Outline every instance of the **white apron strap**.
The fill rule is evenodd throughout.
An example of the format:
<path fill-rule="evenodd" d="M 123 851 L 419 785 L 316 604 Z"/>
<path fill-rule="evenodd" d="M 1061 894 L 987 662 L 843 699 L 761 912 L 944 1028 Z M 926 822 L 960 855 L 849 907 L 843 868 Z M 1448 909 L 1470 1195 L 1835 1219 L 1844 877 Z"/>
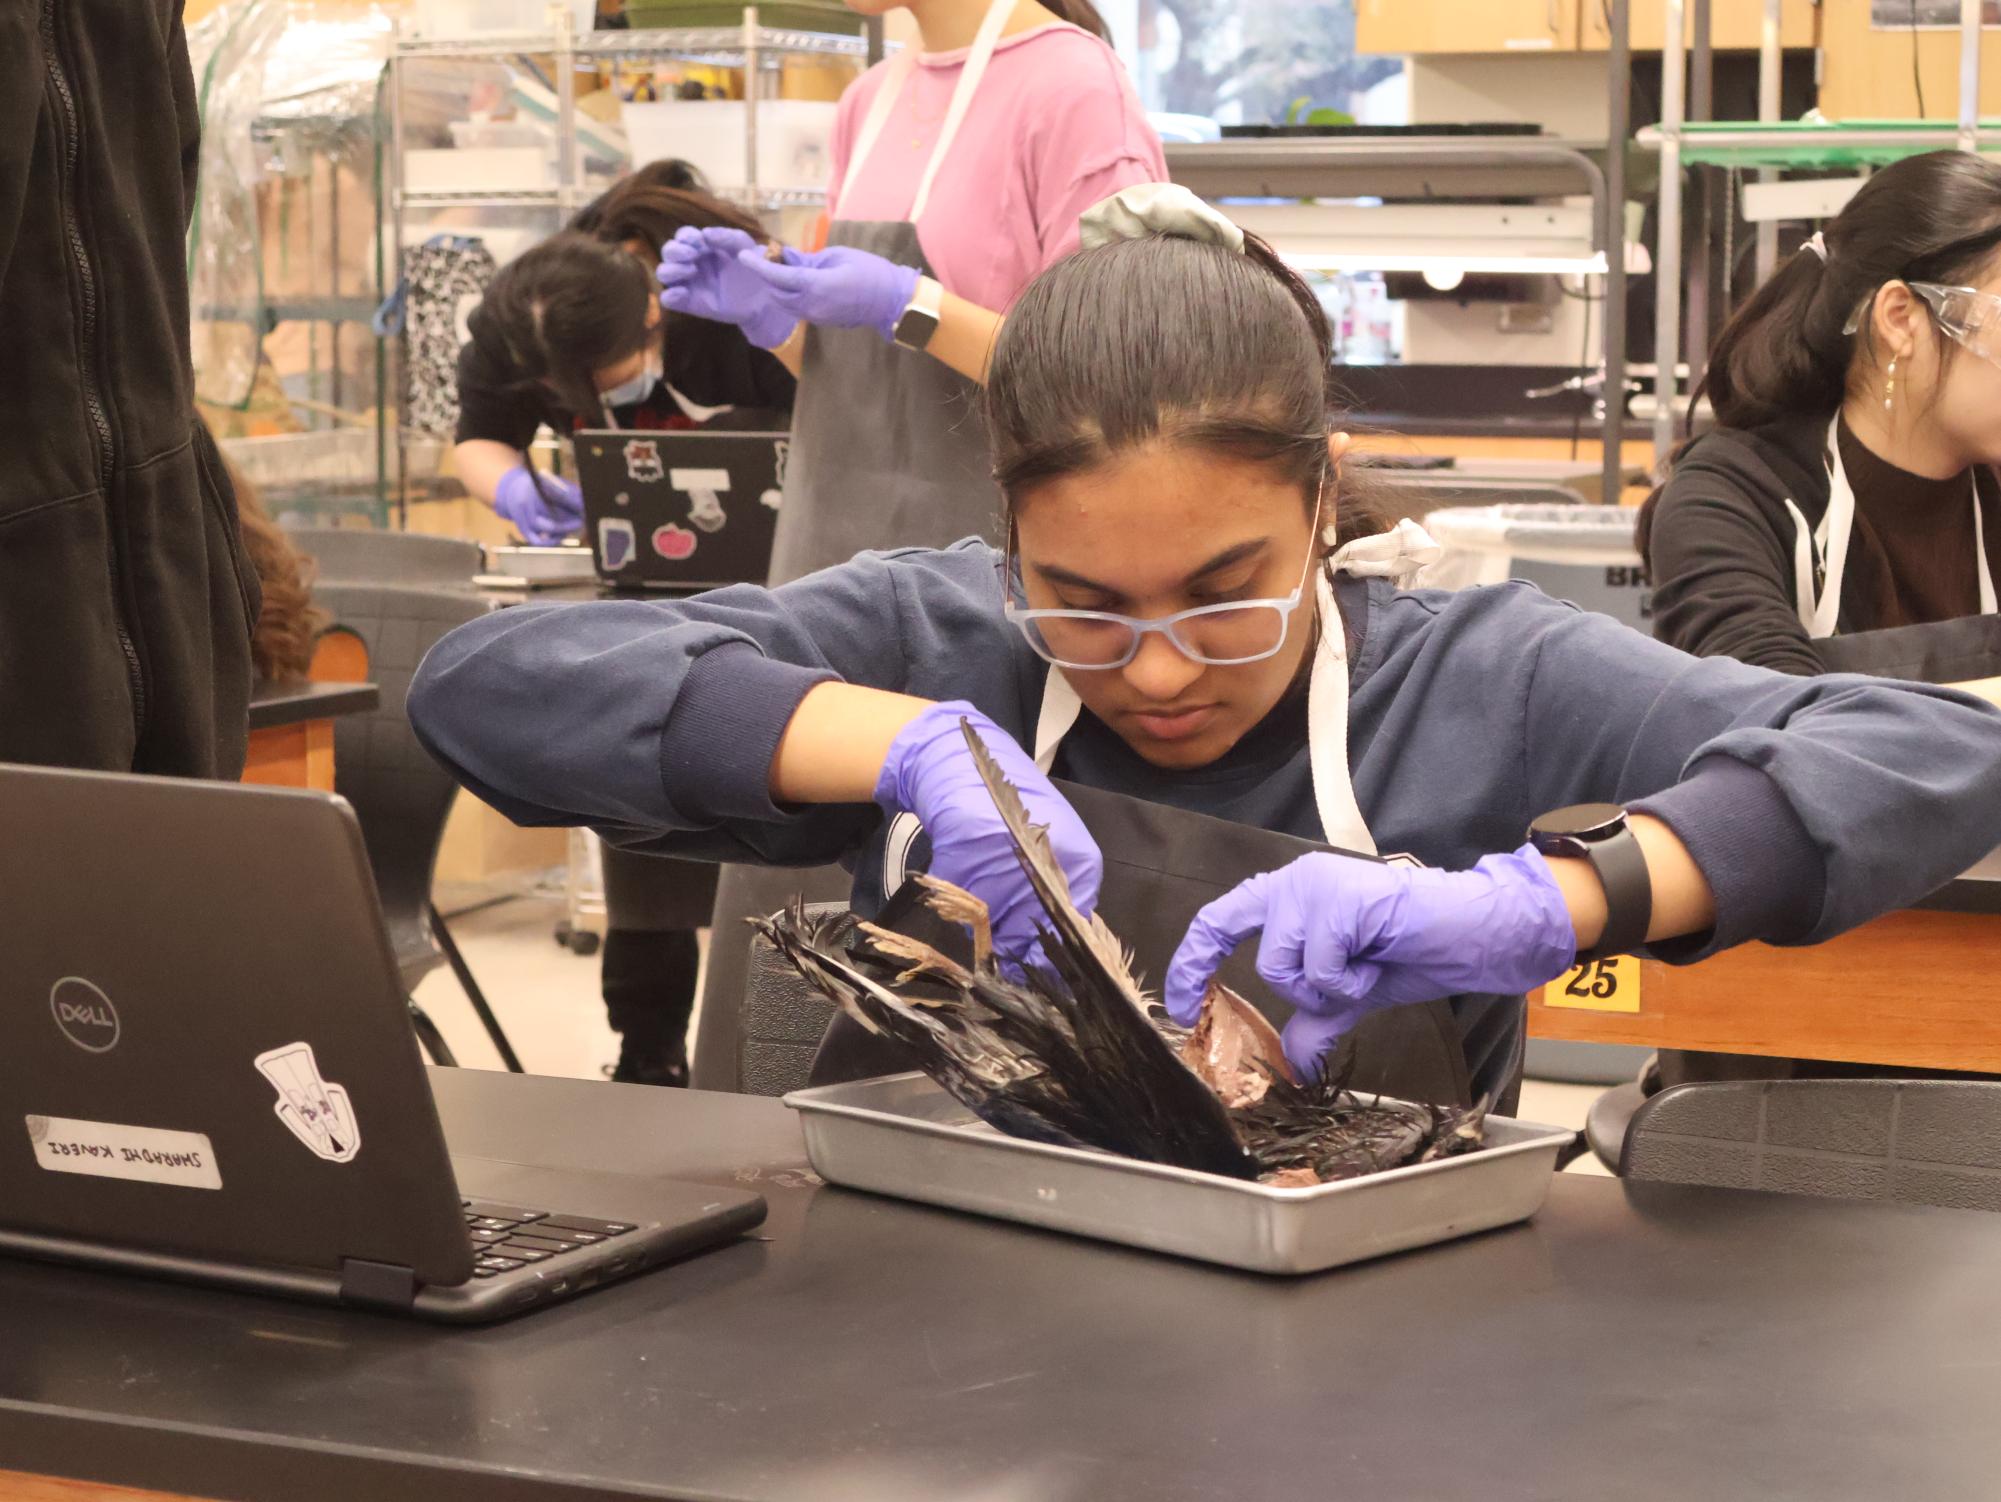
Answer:
<path fill-rule="evenodd" d="M 1051 666 L 1048 672 L 1034 737 L 1033 755 L 1037 767 L 1046 774 L 1050 772 L 1062 738 L 1075 724 L 1082 710 L 1082 701 L 1061 670 Z"/>
<path fill-rule="evenodd" d="M 920 182 L 908 216 L 911 223 L 921 222 L 936 177 L 958 133 L 1000 38 L 1001 33 L 1014 11 L 1016 0 L 992 0 L 980 28 L 969 50 L 929 161 Z"/>
<path fill-rule="evenodd" d="M 1349 689 L 1345 630 L 1327 570 L 1315 570 L 1315 584 L 1319 615 L 1319 637 L 1309 684 L 1308 723 L 1309 753 L 1314 794 L 1326 843 L 1345 849 L 1372 854 L 1378 849 L 1361 812 L 1352 784 L 1348 756 L 1348 711 Z"/>
<path fill-rule="evenodd" d="M 1828 429 L 1827 448 L 1830 491 L 1827 510 L 1819 530 L 1825 574 L 1807 627 L 1810 638 L 1823 639 L 1836 635 L 1843 582 L 1855 508 L 1855 497 L 1839 455 L 1837 416 Z"/>
<path fill-rule="evenodd" d="M 1984 527 L 1977 478 L 1973 486 L 1973 516 L 1979 591 L 1979 609 L 1981 614 L 1995 613 L 1997 608 L 1996 591 L 1985 546 Z"/>
<path fill-rule="evenodd" d="M 914 49 L 906 46 L 890 59 L 885 68 L 883 80 L 872 102 L 846 166 L 839 199 L 830 206 L 830 219 L 842 218 L 841 207 L 861 173 L 915 64 Z"/>
<path fill-rule="evenodd" d="M 1804 630 L 1813 636 L 1817 597 L 1816 573 L 1814 564 L 1816 540 L 1802 512 L 1789 496 L 1783 502 L 1794 523 L 1793 559 L 1796 612 Z"/>

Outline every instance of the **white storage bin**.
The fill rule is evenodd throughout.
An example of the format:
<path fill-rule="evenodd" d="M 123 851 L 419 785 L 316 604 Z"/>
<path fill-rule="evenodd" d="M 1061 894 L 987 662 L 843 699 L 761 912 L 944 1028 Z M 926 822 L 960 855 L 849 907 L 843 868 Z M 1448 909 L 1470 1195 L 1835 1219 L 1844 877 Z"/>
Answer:
<path fill-rule="evenodd" d="M 740 188 L 749 182 L 745 145 L 745 102 L 726 100 L 627 102 L 621 108 L 634 166 L 676 157 L 694 164 L 720 189 Z M 820 101 L 768 100 L 759 102 L 757 182 L 760 189 L 811 189 L 827 187 L 831 166 L 831 141 L 838 104 Z"/>
<path fill-rule="evenodd" d="M 435 40 L 497 33 L 536 34 L 552 32 L 556 23 L 551 13 L 551 0 L 414 0 L 406 27 L 407 35 Z M 573 27 L 580 32 L 592 30 L 595 18 L 595 0 L 557 0 L 571 11 Z"/>
<path fill-rule="evenodd" d="M 547 152 L 552 149 L 548 132 L 536 123 L 512 120 L 471 119 L 450 121 L 448 126 L 454 147 L 460 150 L 478 150 L 517 147 L 533 147 Z"/>
<path fill-rule="evenodd" d="M 548 150 L 542 146 L 514 146 L 465 149 L 417 149 L 404 152 L 403 187 L 410 192 L 504 192 L 540 190 L 553 184 Z"/>
<path fill-rule="evenodd" d="M 1650 631 L 1651 595 L 1634 539 L 1637 509 L 1613 505 L 1502 505 L 1440 509 L 1425 515 L 1422 524 L 1444 550 L 1444 556 L 1428 568 L 1418 582 L 1424 587 L 1453 589 L 1517 578 L 1528 580 L 1550 595 L 1611 616 L 1643 632 Z"/>

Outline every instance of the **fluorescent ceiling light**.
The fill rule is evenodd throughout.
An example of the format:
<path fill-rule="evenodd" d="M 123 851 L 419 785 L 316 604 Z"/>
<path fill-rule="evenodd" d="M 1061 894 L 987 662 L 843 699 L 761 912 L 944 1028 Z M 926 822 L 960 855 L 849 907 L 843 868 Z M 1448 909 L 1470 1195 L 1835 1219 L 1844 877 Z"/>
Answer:
<path fill-rule="evenodd" d="M 1296 270 L 1308 272 L 1412 272 L 1424 274 L 1432 284 L 1457 285 L 1457 279 L 1469 274 L 1604 274 L 1608 265 L 1602 252 L 1579 256 L 1419 254 L 1359 251 L 1326 253 L 1306 252 L 1282 253 L 1282 258 Z"/>

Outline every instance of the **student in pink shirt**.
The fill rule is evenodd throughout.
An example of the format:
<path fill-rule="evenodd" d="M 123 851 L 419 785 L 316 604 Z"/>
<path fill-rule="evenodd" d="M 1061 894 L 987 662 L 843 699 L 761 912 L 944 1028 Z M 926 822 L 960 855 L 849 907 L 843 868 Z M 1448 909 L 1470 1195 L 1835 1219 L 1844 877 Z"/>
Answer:
<path fill-rule="evenodd" d="M 878 547 L 939 546 L 988 529 L 998 511 L 988 447 L 973 401 L 1005 309 L 1034 275 L 1078 246 L 1080 213 L 1125 187 L 1166 178 L 1162 151 L 1090 0 L 907 0 L 923 39 L 857 79 L 841 100 L 836 126 L 827 249 L 772 258 L 737 231 L 690 231 L 663 246 L 660 274 L 667 308 L 736 324 L 801 375 L 771 579 L 778 584 Z M 850 8 L 873 16 L 891 8 L 892 0 L 847 0 Z"/>

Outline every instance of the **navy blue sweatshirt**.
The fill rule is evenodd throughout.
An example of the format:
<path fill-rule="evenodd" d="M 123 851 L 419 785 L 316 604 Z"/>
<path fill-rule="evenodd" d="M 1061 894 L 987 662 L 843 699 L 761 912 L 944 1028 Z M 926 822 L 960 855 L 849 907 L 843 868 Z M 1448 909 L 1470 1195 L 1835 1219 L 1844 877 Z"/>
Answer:
<path fill-rule="evenodd" d="M 1802 679 L 1720 658 L 1697 659 L 1516 582 L 1447 594 L 1341 577 L 1336 592 L 1350 642 L 1349 762 L 1358 802 L 1379 848 L 1453 870 L 1521 843 L 1531 817 L 1573 803 L 1609 800 L 1663 819 L 1682 839 L 1714 890 L 1718 919 L 1712 932 L 1652 947 L 1656 957 L 1684 963 L 1747 940 L 1811 944 L 1929 893 L 2001 844 L 2001 712 L 1952 690 L 1840 675 Z M 684 600 L 514 606 L 454 630 L 429 653 L 412 684 L 408 708 L 419 735 L 470 789 L 520 824 L 589 824 L 617 843 L 683 856 L 774 864 L 848 864 L 858 912 L 879 904 L 883 817 L 873 804 L 781 807 L 768 796 L 769 761 L 806 690 L 831 679 L 938 700 L 969 699 L 1025 745 L 1031 741 L 1047 668 L 1003 616 L 998 554 L 971 539 L 948 549 L 872 553 L 774 590 L 743 585 Z M 1180 773 L 1152 767 L 1086 712 L 1061 747 L 1058 777 L 1319 840 L 1303 714 L 1283 704 L 1216 765 Z"/>

